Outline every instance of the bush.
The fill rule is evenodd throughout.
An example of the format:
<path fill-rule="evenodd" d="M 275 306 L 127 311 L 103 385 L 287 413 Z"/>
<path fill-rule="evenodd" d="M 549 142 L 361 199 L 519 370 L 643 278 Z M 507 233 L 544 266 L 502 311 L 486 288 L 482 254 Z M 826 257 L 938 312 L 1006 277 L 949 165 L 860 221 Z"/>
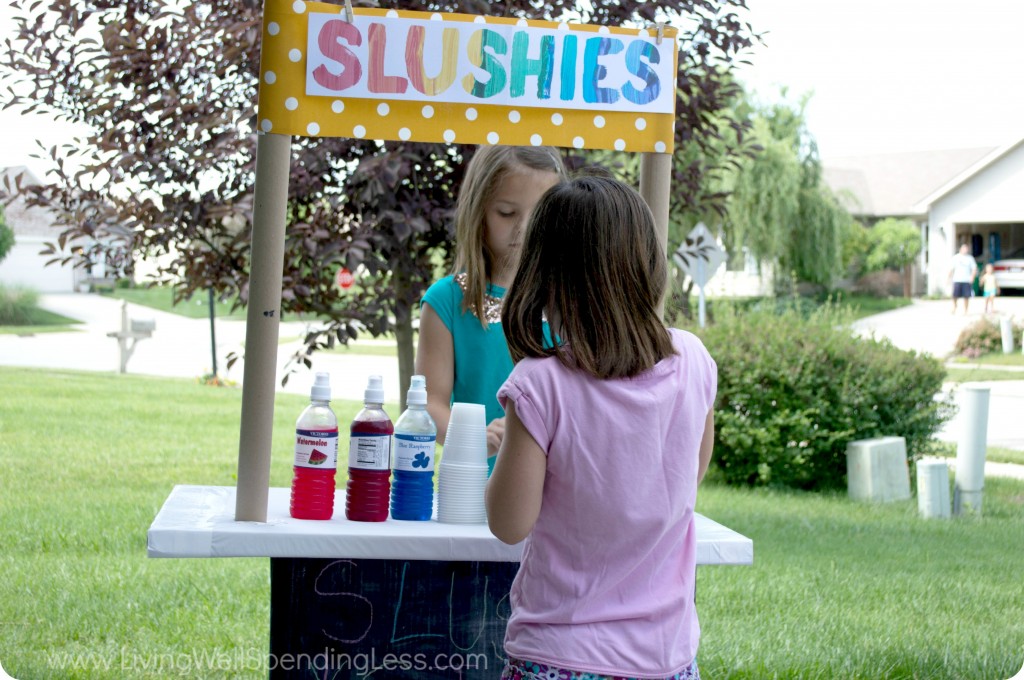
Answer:
<path fill-rule="evenodd" d="M 904 291 L 903 277 L 899 272 L 892 270 L 882 270 L 869 273 L 857 279 L 854 285 L 854 291 L 882 298 L 902 296 Z"/>
<path fill-rule="evenodd" d="M 32 315 L 38 304 L 38 293 L 34 290 L 18 287 L 6 287 L 0 284 L 0 325 L 7 326 L 15 326 L 28 325 L 32 323 Z"/>
<path fill-rule="evenodd" d="M 13 232 L 3 221 L 1 212 L 0 214 L 0 261 L 3 261 L 15 244 L 15 237 Z"/>
<path fill-rule="evenodd" d="M 714 464 L 721 469 L 728 484 L 784 486 L 810 490 L 846 488 L 846 443 L 855 440 L 888 435 L 905 437 L 909 458 L 930 450 L 933 435 L 952 414 L 951 401 L 936 401 L 946 371 L 937 360 L 893 347 L 889 342 L 855 337 L 849 329 L 849 313 L 827 304 L 809 315 L 787 309 L 720 313 L 715 324 L 699 332 L 719 367 Z"/>
<path fill-rule="evenodd" d="M 1002 352 L 1002 335 L 1000 326 L 994 321 L 986 318 L 982 318 L 962 330 L 954 346 L 954 350 L 957 354 L 970 358 L 976 358 L 982 355 L 991 353 Z M 1015 338 L 1019 337 L 1024 329 L 1016 323 L 1013 327 L 1013 334 Z"/>

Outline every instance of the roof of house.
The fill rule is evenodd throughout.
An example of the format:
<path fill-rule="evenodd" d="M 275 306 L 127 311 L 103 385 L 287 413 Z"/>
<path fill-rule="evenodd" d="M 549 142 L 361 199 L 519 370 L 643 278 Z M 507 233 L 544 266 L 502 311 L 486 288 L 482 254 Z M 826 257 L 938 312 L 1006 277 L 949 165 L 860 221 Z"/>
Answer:
<path fill-rule="evenodd" d="M 1024 137 L 1008 144 L 993 150 L 975 163 L 968 167 L 919 201 L 915 208 L 921 212 L 929 210 L 931 205 L 943 197 L 951 193 L 959 187 L 1023 145 L 1024 145 Z"/>
<path fill-rule="evenodd" d="M 928 206 L 920 206 L 923 200 L 995 152 L 995 147 L 965 149 L 909 152 L 843 157 L 823 160 L 823 174 L 825 182 L 838 196 L 842 204 L 854 215 L 872 217 L 924 215 Z"/>
<path fill-rule="evenodd" d="M 22 198 L 16 197 L 8 203 L 9 197 L 17 193 L 15 181 L 21 174 L 21 186 L 37 185 L 41 183 L 38 177 L 29 169 L 25 166 L 0 168 L 0 202 L 6 203 L 4 208 L 6 223 L 11 228 L 15 235 L 50 236 L 55 236 L 52 216 L 45 210 L 37 207 L 33 208 L 26 206 Z"/>

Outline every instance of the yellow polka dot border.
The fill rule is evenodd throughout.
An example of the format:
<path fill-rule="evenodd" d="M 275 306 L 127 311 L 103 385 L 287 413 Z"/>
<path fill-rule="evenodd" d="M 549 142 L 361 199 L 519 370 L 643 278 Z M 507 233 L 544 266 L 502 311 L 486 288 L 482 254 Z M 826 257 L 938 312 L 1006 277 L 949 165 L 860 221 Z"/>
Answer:
<path fill-rule="evenodd" d="M 268 0 L 264 17 L 258 99 L 258 128 L 263 132 L 312 137 L 344 137 L 459 144 L 547 145 L 581 149 L 613 149 L 622 151 L 667 153 L 673 151 L 673 114 L 540 108 L 454 103 L 309 96 L 305 94 L 305 56 L 308 13 L 344 14 L 344 7 L 300 0 Z M 566 25 L 544 21 L 528 21 L 526 25 L 575 31 L 640 35 L 642 30 L 579 24 Z M 524 25 L 522 19 L 445 14 L 444 21 Z M 354 11 L 361 15 L 418 19 L 431 19 L 431 13 L 361 8 Z M 665 28 L 664 37 L 675 40 L 676 29 Z"/>

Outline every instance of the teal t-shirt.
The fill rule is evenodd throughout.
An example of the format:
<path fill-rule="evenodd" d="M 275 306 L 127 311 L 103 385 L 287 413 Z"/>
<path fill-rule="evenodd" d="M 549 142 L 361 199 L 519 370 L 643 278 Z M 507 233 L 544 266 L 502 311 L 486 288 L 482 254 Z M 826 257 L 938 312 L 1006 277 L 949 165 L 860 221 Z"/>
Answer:
<path fill-rule="evenodd" d="M 500 301 L 506 289 L 490 284 L 486 290 L 490 321 L 485 329 L 473 312 L 462 310 L 463 290 L 454 276 L 447 276 L 431 285 L 424 295 L 422 302 L 430 305 L 452 335 L 455 362 L 452 402 L 478 403 L 485 406 L 487 422 L 505 416 L 504 411 L 497 399 L 497 392 L 512 371 L 513 366 L 500 321 Z M 495 459 L 490 457 L 489 462 L 492 468 Z"/>

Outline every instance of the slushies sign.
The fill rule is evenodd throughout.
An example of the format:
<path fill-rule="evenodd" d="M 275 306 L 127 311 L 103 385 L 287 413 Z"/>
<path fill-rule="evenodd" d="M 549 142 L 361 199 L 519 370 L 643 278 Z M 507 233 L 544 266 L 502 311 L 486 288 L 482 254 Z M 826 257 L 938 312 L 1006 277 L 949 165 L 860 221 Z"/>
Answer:
<path fill-rule="evenodd" d="M 298 1 L 267 3 L 264 26 L 258 122 L 263 131 L 306 136 L 339 136 L 473 144 L 547 145 L 669 153 L 672 148 L 676 77 L 676 30 L 666 27 L 660 37 L 650 30 L 451 14 L 358 9 L 349 23 L 341 6 Z"/>

